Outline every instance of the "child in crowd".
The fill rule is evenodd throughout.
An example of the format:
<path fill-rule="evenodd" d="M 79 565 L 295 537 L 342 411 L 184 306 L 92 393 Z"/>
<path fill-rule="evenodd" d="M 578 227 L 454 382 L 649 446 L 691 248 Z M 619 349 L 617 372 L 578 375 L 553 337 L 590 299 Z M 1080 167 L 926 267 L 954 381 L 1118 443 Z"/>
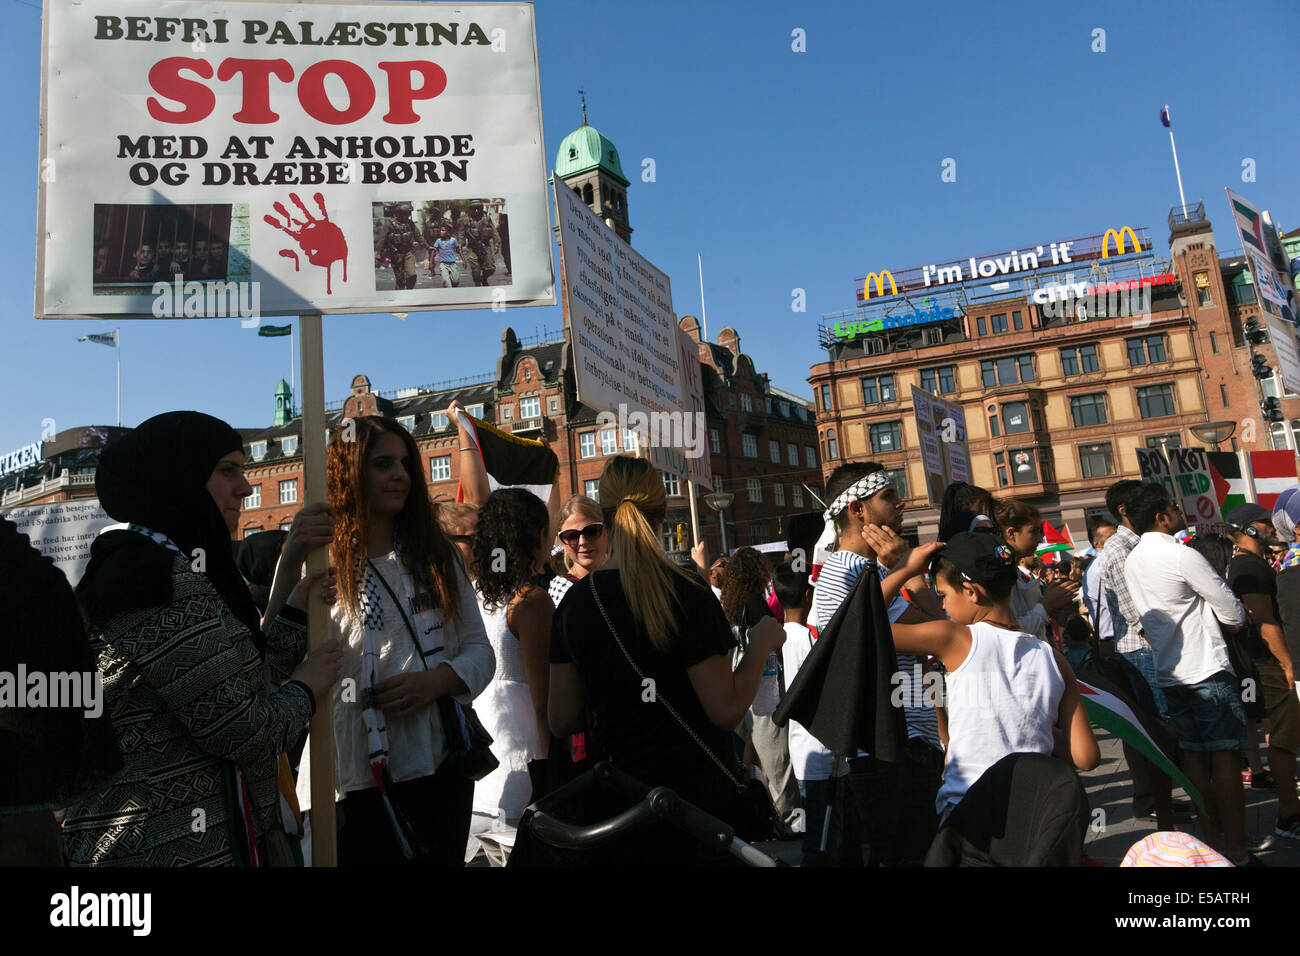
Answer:
<path fill-rule="evenodd" d="M 805 812 L 801 866 L 862 865 L 862 854 L 855 813 L 845 780 L 841 779 L 830 804 L 835 756 L 797 722 L 792 720 L 789 724 L 789 755 Z M 773 576 L 774 591 L 784 610 L 786 640 L 782 652 L 787 687 L 793 682 L 800 666 L 811 652 L 815 636 L 806 624 L 813 596 L 807 573 L 794 571 L 789 561 L 777 567 Z M 824 853 L 821 848 L 828 810 L 831 816 Z M 840 777 L 848 775 L 848 761 L 841 761 Z"/>
<path fill-rule="evenodd" d="M 978 778 L 1003 757 L 1015 753 L 1055 754 L 1086 772 L 1099 764 L 1099 751 L 1082 703 L 1075 676 L 1064 656 L 1018 626 L 1009 601 L 1018 575 L 1012 550 L 992 535 L 970 532 L 955 534 L 946 546 L 935 544 L 913 549 L 905 565 L 882 582 L 883 599 L 890 600 L 909 576 L 923 572 L 928 562 L 949 620 L 910 625 L 894 623 L 892 632 L 898 653 L 940 656 L 947 671 L 949 742 L 943 780 L 935 806 L 944 820 Z"/>

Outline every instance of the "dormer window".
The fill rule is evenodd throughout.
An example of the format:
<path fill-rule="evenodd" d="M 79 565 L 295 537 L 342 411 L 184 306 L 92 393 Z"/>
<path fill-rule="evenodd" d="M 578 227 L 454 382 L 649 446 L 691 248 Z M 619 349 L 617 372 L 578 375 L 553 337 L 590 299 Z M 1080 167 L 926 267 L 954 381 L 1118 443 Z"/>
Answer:
<path fill-rule="evenodd" d="M 569 159 L 574 160 L 577 156 L 577 152 L 576 147 L 570 145 L 569 150 Z"/>
<path fill-rule="evenodd" d="M 398 421 L 401 426 L 409 432 L 413 432 L 415 428 L 415 415 L 406 415 L 398 418 Z"/>
<path fill-rule="evenodd" d="M 287 436 L 281 439 L 281 446 L 282 454 L 287 455 L 293 454 L 297 451 L 298 443 L 298 436 Z"/>
<path fill-rule="evenodd" d="M 250 453 L 252 458 L 256 461 L 262 460 L 266 456 L 267 442 L 264 440 L 250 443 Z"/>

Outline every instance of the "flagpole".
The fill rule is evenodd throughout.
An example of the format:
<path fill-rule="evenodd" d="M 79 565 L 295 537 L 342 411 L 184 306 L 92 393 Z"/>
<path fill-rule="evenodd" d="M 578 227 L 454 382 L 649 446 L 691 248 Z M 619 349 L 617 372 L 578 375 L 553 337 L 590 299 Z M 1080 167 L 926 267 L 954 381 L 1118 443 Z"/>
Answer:
<path fill-rule="evenodd" d="M 1165 110 L 1165 117 L 1169 124 L 1169 131 L 1174 162 L 1179 191 L 1183 210 L 1184 218 L 1187 214 L 1187 206 L 1181 180 L 1181 176 L 1172 127 L 1172 120 L 1168 105 L 1166 103 Z"/>
<path fill-rule="evenodd" d="M 117 365 L 116 374 L 117 421 L 117 426 L 121 428 L 121 375 L 120 352 L 120 328 L 115 330 L 115 341 Z"/>
<path fill-rule="evenodd" d="M 702 274 L 702 258 L 701 254 L 697 252 L 697 262 L 699 271 L 699 275 L 701 302 L 701 322 L 702 340 L 708 342 L 707 329 L 707 314 L 704 301 L 704 290 Z"/>
<path fill-rule="evenodd" d="M 295 397 L 295 367 L 294 330 L 294 323 L 291 317 L 290 326 L 290 363 L 291 407 L 289 410 L 289 418 L 293 418 L 293 402 Z"/>

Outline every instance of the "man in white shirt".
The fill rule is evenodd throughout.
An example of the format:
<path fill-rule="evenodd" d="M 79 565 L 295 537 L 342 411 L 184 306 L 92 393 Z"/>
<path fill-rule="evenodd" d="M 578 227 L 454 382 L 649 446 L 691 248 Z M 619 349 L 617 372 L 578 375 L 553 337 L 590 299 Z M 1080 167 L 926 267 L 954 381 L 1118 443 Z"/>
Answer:
<path fill-rule="evenodd" d="M 1246 623 L 1245 608 L 1201 554 L 1179 543 L 1172 535 L 1186 527 L 1180 510 L 1162 486 L 1152 482 L 1133 495 L 1127 514 L 1141 540 L 1125 561 L 1125 579 L 1145 635 L 1154 652 L 1159 685 L 1164 693 L 1169 721 L 1178 736 L 1187 775 L 1206 797 L 1212 812 L 1201 819 L 1210 843 L 1237 864 L 1249 861 L 1244 834 L 1244 803 L 1240 780 L 1240 748 L 1247 732 L 1245 716 L 1219 624 L 1235 627 Z"/>

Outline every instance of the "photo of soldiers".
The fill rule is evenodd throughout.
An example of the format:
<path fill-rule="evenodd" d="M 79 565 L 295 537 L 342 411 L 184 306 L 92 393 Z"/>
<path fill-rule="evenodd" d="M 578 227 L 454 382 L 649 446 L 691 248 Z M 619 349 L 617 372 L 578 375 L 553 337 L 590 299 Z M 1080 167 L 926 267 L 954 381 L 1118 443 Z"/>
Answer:
<path fill-rule="evenodd" d="M 383 253 L 393 272 L 395 288 L 406 290 L 415 288 L 417 280 L 417 270 L 415 249 L 417 238 L 415 226 L 411 219 L 412 207 L 410 203 L 397 203 L 384 210 L 392 216 L 388 221 L 382 248 Z"/>
<path fill-rule="evenodd" d="M 488 286 L 488 280 L 495 272 L 495 250 L 497 239 L 496 231 L 489 218 L 485 216 L 483 206 L 475 204 L 471 206 L 458 225 L 466 247 L 466 261 L 476 286 Z"/>
<path fill-rule="evenodd" d="M 376 290 L 510 285 L 508 225 L 503 198 L 481 198 L 422 200 L 371 204 Z M 411 256 L 421 267 L 410 266 Z"/>

